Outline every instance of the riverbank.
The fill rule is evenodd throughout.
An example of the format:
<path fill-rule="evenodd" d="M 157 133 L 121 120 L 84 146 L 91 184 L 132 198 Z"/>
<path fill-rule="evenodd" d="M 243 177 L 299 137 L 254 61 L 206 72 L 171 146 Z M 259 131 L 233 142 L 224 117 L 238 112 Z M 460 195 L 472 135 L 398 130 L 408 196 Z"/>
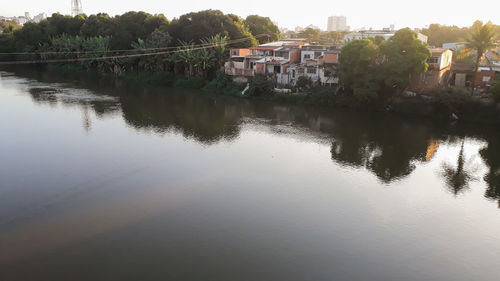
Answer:
<path fill-rule="evenodd" d="M 167 73 L 130 72 L 117 76 L 96 71 L 88 71 L 74 65 L 54 65 L 44 66 L 38 65 L 36 69 L 53 72 L 63 75 L 72 76 L 93 76 L 100 79 L 110 79 L 137 87 L 168 87 L 186 89 L 196 89 L 208 94 L 231 96 L 246 99 L 264 100 L 270 102 L 296 104 L 302 104 L 333 108 L 345 108 L 358 111 L 371 111 L 386 114 L 395 114 L 408 117 L 419 118 L 427 118 L 444 121 L 500 124 L 500 105 L 490 98 L 485 99 L 470 96 L 467 92 L 453 88 L 432 89 L 422 94 L 408 95 L 404 94 L 396 95 L 384 99 L 360 100 L 354 96 L 341 91 L 336 88 L 322 87 L 310 87 L 300 90 L 299 94 L 295 88 L 292 93 L 277 93 L 273 92 L 275 85 L 270 80 L 260 79 L 254 79 L 249 82 L 249 89 L 244 96 L 240 93 L 248 84 L 233 82 L 231 77 L 219 72 L 214 79 L 210 80 L 197 76 L 189 77 Z M 14 70 L 20 67 L 9 67 Z"/>
<path fill-rule="evenodd" d="M 346 108 L 361 111 L 374 111 L 384 113 L 391 113 L 410 117 L 427 118 L 443 120 L 496 124 L 500 124 L 500 104 L 491 97 L 485 97 L 471 96 L 467 91 L 451 87 L 430 89 L 420 94 L 408 94 L 404 93 L 393 95 L 389 97 L 362 100 L 335 87 L 313 86 L 301 89 L 293 88 L 291 93 L 275 92 L 276 85 L 270 80 L 260 77 L 254 77 L 248 84 L 249 88 L 244 94 L 243 92 L 248 83 L 233 82 L 232 78 L 222 73 L 218 73 L 214 79 L 209 81 L 199 77 L 191 77 L 168 75 L 164 77 L 138 73 L 121 77 L 126 81 L 137 83 L 158 84 L 177 88 L 200 89 L 207 93 L 231 96 L 242 98 L 266 100 L 266 101 L 321 106 L 336 108 Z"/>
<path fill-rule="evenodd" d="M 340 108 L 347 108 L 360 111 L 373 111 L 385 113 L 392 113 L 404 116 L 456 121 L 487 123 L 496 124 L 500 123 L 500 104 L 491 97 L 485 97 L 471 96 L 467 91 L 451 87 L 430 89 L 420 94 L 410 93 L 396 94 L 388 97 L 363 100 L 336 87 L 327 87 L 315 86 L 299 89 L 293 88 L 290 93 L 276 92 L 274 84 L 262 78 L 252 79 L 249 83 L 249 88 L 246 94 L 241 94 L 246 84 L 233 82 L 229 76 L 220 74 L 212 81 L 207 83 L 202 89 L 211 93 L 230 95 L 246 98 L 253 98 L 266 100 L 274 102 L 281 102 Z"/>

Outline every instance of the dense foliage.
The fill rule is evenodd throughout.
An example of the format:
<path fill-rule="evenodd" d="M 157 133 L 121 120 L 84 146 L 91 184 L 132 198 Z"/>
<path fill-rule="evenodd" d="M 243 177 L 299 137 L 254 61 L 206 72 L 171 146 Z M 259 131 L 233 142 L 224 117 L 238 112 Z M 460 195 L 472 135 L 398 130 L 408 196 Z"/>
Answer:
<path fill-rule="evenodd" d="M 443 43 L 456 42 L 464 42 L 468 38 L 473 26 L 469 27 L 465 27 L 449 26 L 437 24 L 432 24 L 427 28 L 425 28 L 419 31 L 428 37 L 428 44 L 437 47 L 441 47 Z M 500 38 L 500 25 L 492 25 L 493 32 Z"/>
<path fill-rule="evenodd" d="M 229 14 L 224 14 L 220 11 L 216 10 L 209 10 L 200 12 L 190 13 L 182 16 L 178 19 L 174 19 L 168 27 L 169 32 L 175 39 L 186 42 L 192 42 L 199 43 L 201 39 L 219 34 L 227 36 L 231 39 L 237 39 L 248 38 L 249 40 L 233 45 L 235 47 L 247 47 L 257 44 L 257 41 L 246 25 L 244 20 L 235 15 Z"/>
<path fill-rule="evenodd" d="M 57 13 L 39 23 L 27 23 L 19 31 L 12 27 L 0 35 L 0 52 L 26 52 L 34 54 L 18 55 L 1 55 L 0 60 L 35 60 L 74 59 L 79 61 L 81 66 L 87 68 L 96 68 L 101 71 L 110 72 L 118 75 L 137 70 L 152 72 L 170 72 L 187 76 L 214 77 L 216 72 L 221 68 L 228 53 L 228 43 L 233 47 L 248 47 L 258 43 L 256 37 L 264 41 L 277 39 L 281 36 L 278 29 L 269 18 L 250 16 L 245 20 L 235 15 L 223 13 L 217 10 L 207 10 L 184 15 L 170 22 L 164 15 L 153 15 L 143 12 L 130 12 L 112 17 L 103 13 L 89 16 L 79 15 L 74 17 L 62 15 Z M 119 58 L 102 60 L 104 56 Z M 147 53 L 155 55 L 139 56 L 134 55 Z M 254 35 L 268 34 L 268 36 L 254 36 Z"/>
<path fill-rule="evenodd" d="M 496 81 L 494 85 L 490 88 L 491 93 L 493 94 L 493 99 L 494 97 L 495 101 L 500 102 L 500 76 Z"/>
<path fill-rule="evenodd" d="M 245 23 L 248 27 L 251 33 L 255 35 L 266 34 L 268 35 L 263 37 L 258 38 L 259 43 L 265 43 L 279 40 L 281 36 L 279 28 L 272 22 L 270 18 L 266 17 L 262 17 L 257 15 L 250 15 L 245 19 Z"/>
<path fill-rule="evenodd" d="M 340 66 L 339 71 L 341 82 L 347 92 L 351 93 L 361 101 L 369 101 L 380 96 L 382 92 L 385 96 L 400 92 L 409 86 L 411 76 L 427 71 L 428 66 L 426 61 L 431 55 L 426 45 L 418 39 L 416 33 L 408 29 L 403 29 L 398 31 L 395 35 L 388 40 L 364 39 L 351 41 L 342 48 L 342 54 L 339 61 Z"/>
<path fill-rule="evenodd" d="M 494 47 L 494 40 L 495 36 L 493 25 L 490 23 L 483 24 L 482 22 L 478 21 L 471 27 L 471 31 L 466 39 L 466 48 L 475 51 L 476 56 L 475 59 L 475 72 L 477 72 L 480 62 L 483 58 L 484 54 L 490 49 Z"/>
<path fill-rule="evenodd" d="M 0 22 L 0 33 L 11 33 L 16 30 L 20 29 L 22 27 L 21 25 L 17 23 L 12 21 L 7 21 L 3 20 L 1 21 Z"/>

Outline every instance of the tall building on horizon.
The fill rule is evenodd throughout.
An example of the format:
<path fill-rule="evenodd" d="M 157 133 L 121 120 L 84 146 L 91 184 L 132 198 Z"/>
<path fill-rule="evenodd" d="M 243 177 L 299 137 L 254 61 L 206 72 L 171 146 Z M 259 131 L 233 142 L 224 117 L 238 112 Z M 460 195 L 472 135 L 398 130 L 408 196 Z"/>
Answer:
<path fill-rule="evenodd" d="M 329 18 L 328 16 L 327 31 L 331 32 L 332 31 L 348 31 L 347 20 L 345 16 L 330 16 Z"/>

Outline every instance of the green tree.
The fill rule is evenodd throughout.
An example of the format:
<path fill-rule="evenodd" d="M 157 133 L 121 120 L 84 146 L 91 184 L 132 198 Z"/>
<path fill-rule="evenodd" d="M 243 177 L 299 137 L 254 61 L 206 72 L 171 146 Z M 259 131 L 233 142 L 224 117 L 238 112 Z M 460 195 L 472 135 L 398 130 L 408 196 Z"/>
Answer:
<path fill-rule="evenodd" d="M 249 84 L 248 95 L 251 96 L 262 96 L 266 97 L 274 95 L 273 94 L 274 84 L 269 78 L 264 75 L 260 74 L 253 76 Z"/>
<path fill-rule="evenodd" d="M 338 44 L 342 43 L 344 36 L 347 33 L 345 32 L 336 31 L 333 31 L 329 32 L 324 32 L 320 34 L 320 38 L 319 41 L 321 44 Z"/>
<path fill-rule="evenodd" d="M 279 28 L 271 21 L 269 17 L 263 17 L 256 15 L 250 15 L 245 19 L 245 23 L 248 27 L 251 33 L 255 36 L 265 34 L 269 36 L 262 37 L 256 38 L 261 44 L 273 41 L 279 40 L 281 36 Z"/>
<path fill-rule="evenodd" d="M 0 32 L 2 29 L 4 33 L 11 33 L 15 30 L 22 28 L 23 27 L 19 24 L 15 22 L 11 21 L 0 21 Z"/>
<path fill-rule="evenodd" d="M 209 49 L 203 48 L 205 49 L 196 50 L 194 53 L 194 66 L 196 67 L 198 75 L 200 75 L 200 74 L 204 77 L 206 77 L 208 73 L 208 70 L 212 68 L 214 66 L 215 62 L 215 58 L 213 49 Z"/>
<path fill-rule="evenodd" d="M 158 28 L 150 34 L 146 40 L 138 39 L 139 40 L 131 44 L 133 48 L 138 50 L 149 49 L 144 51 L 148 53 L 160 52 L 164 52 L 166 47 L 170 45 L 172 38 L 167 32 Z M 137 68 L 152 72 L 165 70 L 165 64 L 167 61 L 168 55 L 162 54 L 151 56 L 147 56 L 136 58 L 134 64 L 137 65 Z"/>
<path fill-rule="evenodd" d="M 13 34 L 11 33 L 7 34 L 0 34 L 0 52 L 5 53 L 6 53 L 14 51 L 14 43 L 15 43 Z M 0 60 L 12 60 L 6 55 L 0 55 Z"/>
<path fill-rule="evenodd" d="M 27 52 L 36 51 L 40 44 L 49 43 L 52 35 L 49 32 L 49 21 L 43 21 L 39 23 L 28 23 L 24 24 L 23 28 L 14 32 L 15 50 L 20 51 Z"/>
<path fill-rule="evenodd" d="M 169 33 L 180 42 L 192 42 L 195 44 L 200 44 L 202 39 L 220 34 L 223 36 L 227 36 L 231 40 L 248 38 L 248 41 L 243 41 L 237 44 L 232 44 L 232 47 L 246 47 L 256 45 L 257 41 L 248 29 L 243 19 L 235 15 L 227 14 L 229 15 L 224 14 L 220 11 L 216 10 L 206 10 L 201 12 L 190 13 L 182 16 L 178 19 L 173 20 L 168 29 Z"/>
<path fill-rule="evenodd" d="M 432 46 L 441 47 L 443 43 L 456 42 L 464 41 L 467 36 L 468 32 L 468 28 L 464 27 L 460 28 L 456 26 L 449 26 L 437 24 L 432 24 L 427 28 L 420 30 L 420 32 L 428 37 L 428 44 Z"/>
<path fill-rule="evenodd" d="M 225 35 L 219 34 L 213 36 L 201 39 L 202 44 L 206 46 L 210 45 L 214 47 L 212 49 L 215 59 L 215 63 L 214 65 L 216 69 L 220 69 L 224 64 L 224 63 L 226 52 L 227 43 L 229 39 L 229 37 Z"/>
<path fill-rule="evenodd" d="M 494 97 L 495 101 L 500 102 L 500 76 L 493 85 L 492 87 L 491 85 L 490 91 L 493 95 L 493 99 Z"/>
<path fill-rule="evenodd" d="M 48 26 L 48 31 L 51 36 L 56 36 L 66 34 L 71 36 L 75 36 L 80 34 L 80 30 L 85 22 L 87 17 L 83 14 L 73 17 L 65 15 L 62 15 L 58 13 L 54 13 L 51 17 L 47 18 Z"/>
<path fill-rule="evenodd" d="M 309 40 L 309 41 L 318 42 L 321 40 L 321 32 L 319 29 L 307 28 L 306 29 L 298 33 L 297 36 L 299 38 L 303 38 Z"/>
<path fill-rule="evenodd" d="M 339 75 L 341 84 L 347 92 L 353 94 L 360 100 L 367 101 L 376 97 L 379 89 L 379 86 L 375 76 L 377 64 L 376 63 L 380 56 L 380 51 L 378 46 L 368 39 L 363 39 L 359 40 L 354 40 L 343 46 L 341 54 L 342 54 L 339 58 Z"/>
<path fill-rule="evenodd" d="M 82 26 L 80 30 L 80 34 L 85 37 L 102 36 L 112 36 L 116 29 L 116 25 L 112 18 L 108 14 L 102 13 L 97 14 L 89 16 L 88 18 Z"/>
<path fill-rule="evenodd" d="M 417 34 L 408 28 L 404 28 L 396 32 L 395 35 L 380 44 L 380 52 L 384 59 L 379 74 L 383 76 L 385 89 L 384 92 L 387 93 L 405 89 L 410 83 L 410 77 L 427 71 L 428 67 L 427 60 L 431 55 L 431 54 L 427 46 L 421 41 L 417 39 Z"/>
<path fill-rule="evenodd" d="M 168 23 L 164 16 L 160 15 L 154 16 L 144 12 L 128 12 L 120 16 L 116 16 L 114 19 L 116 27 L 115 33 L 113 35 L 111 43 L 112 49 L 130 49 L 132 42 L 136 42 L 139 38 L 144 39 L 148 37 L 153 31 L 159 28 L 165 28 Z"/>
<path fill-rule="evenodd" d="M 475 84 L 477 72 L 481 61 L 484 57 L 484 54 L 490 49 L 494 47 L 494 40 L 495 34 L 491 23 L 482 24 L 484 23 L 480 21 L 476 21 L 473 25 L 470 32 L 469 36 L 466 40 L 466 48 L 476 51 L 476 56 L 475 60 L 474 71 L 475 76 L 473 82 L 472 93 L 474 93 Z"/>
<path fill-rule="evenodd" d="M 296 83 L 296 87 L 301 90 L 305 90 L 311 87 L 313 82 L 312 82 L 311 78 L 310 78 L 306 76 L 299 76 Z"/>

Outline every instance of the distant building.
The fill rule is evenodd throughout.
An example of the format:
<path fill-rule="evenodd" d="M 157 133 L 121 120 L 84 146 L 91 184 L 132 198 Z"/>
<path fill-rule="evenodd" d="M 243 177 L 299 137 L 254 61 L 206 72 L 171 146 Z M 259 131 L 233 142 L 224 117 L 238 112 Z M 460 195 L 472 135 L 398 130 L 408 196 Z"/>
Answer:
<path fill-rule="evenodd" d="M 347 21 L 345 16 L 330 16 L 332 17 L 328 17 L 327 30 L 328 32 L 337 31 L 348 31 L 349 29 L 347 25 Z"/>
<path fill-rule="evenodd" d="M 41 21 L 46 19 L 47 17 L 45 13 L 41 13 L 36 16 L 33 18 L 31 17 L 29 12 L 25 12 L 24 16 L 10 17 L 8 17 L 0 16 L 0 21 L 10 21 L 23 25 L 26 23 L 31 22 L 39 23 Z"/>
<path fill-rule="evenodd" d="M 464 48 L 466 43 L 464 42 L 453 42 L 449 43 L 444 43 L 442 46 L 442 48 L 446 49 L 450 49 L 454 51 L 456 51 L 460 49 Z"/>
<path fill-rule="evenodd" d="M 389 29 L 391 28 L 385 28 L 382 30 L 364 30 L 350 33 L 345 35 L 344 38 L 344 42 L 347 42 L 346 43 L 351 41 L 356 40 L 367 38 L 374 38 L 379 36 L 384 38 L 386 40 L 394 36 L 395 32 L 396 31 Z M 425 35 L 418 32 L 417 33 L 417 38 L 421 41 L 425 43 L 427 43 L 428 37 Z"/>
<path fill-rule="evenodd" d="M 32 19 L 32 22 L 38 23 L 42 21 L 43 20 L 47 19 L 47 15 L 45 13 L 41 13 L 37 15 Z"/>

